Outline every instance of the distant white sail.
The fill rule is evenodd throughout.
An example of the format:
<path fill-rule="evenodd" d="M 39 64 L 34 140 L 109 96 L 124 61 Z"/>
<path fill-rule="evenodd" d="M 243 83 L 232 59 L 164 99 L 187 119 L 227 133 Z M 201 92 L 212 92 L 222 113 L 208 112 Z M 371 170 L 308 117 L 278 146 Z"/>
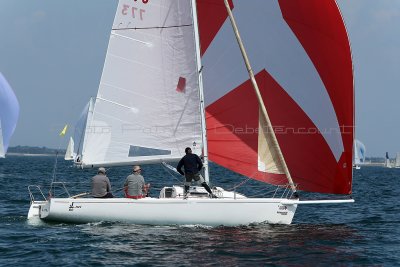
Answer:
<path fill-rule="evenodd" d="M 75 146 L 74 144 L 74 149 L 73 153 L 74 153 L 76 161 L 80 161 L 82 150 L 83 152 L 83 148 L 85 145 L 85 141 L 84 139 L 86 127 L 91 119 L 93 112 L 93 99 L 91 98 L 82 111 L 80 116 L 76 124 L 75 123 L 74 138 L 72 138 L 78 142 Z"/>
<path fill-rule="evenodd" d="M 19 115 L 19 104 L 17 99 L 11 87 L 7 81 L 0 72 L 0 140 L 0 157 L 4 157 L 7 151 L 12 134 L 14 133 Z"/>
<path fill-rule="evenodd" d="M 81 165 L 122 165 L 136 163 L 147 163 L 178 159 L 183 156 L 185 147 L 190 146 L 195 154 L 202 154 L 202 137 L 200 100 L 194 27 L 190 0 L 161 1 L 156 5 L 146 5 L 146 12 L 135 18 L 126 9 L 133 1 L 120 1 L 113 25 L 102 75 L 92 115 L 86 127 Z"/>
<path fill-rule="evenodd" d="M 387 151 L 386 153 L 385 162 L 384 166 L 388 168 L 391 168 L 392 167 L 388 153 Z"/>
<path fill-rule="evenodd" d="M 362 164 L 360 163 L 365 163 L 366 149 L 364 144 L 360 141 L 356 139 L 354 142 L 354 164 L 357 165 Z"/>
<path fill-rule="evenodd" d="M 397 152 L 396 156 L 395 165 L 396 168 L 400 168 L 400 152 Z"/>
<path fill-rule="evenodd" d="M 70 138 L 67 149 L 65 155 L 64 159 L 67 160 L 74 160 L 75 157 L 74 152 L 74 142 L 72 137 L 70 137 Z"/>

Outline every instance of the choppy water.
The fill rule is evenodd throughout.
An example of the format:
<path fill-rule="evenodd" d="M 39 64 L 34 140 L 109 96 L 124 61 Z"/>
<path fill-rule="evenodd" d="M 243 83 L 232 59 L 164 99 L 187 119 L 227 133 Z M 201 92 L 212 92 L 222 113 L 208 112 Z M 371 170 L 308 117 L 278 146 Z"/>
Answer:
<path fill-rule="evenodd" d="M 400 220 L 399 195 L 400 169 L 389 169 L 374 167 L 366 167 L 355 171 L 353 189 L 356 203 L 341 205 L 299 206 L 292 225 L 255 225 L 244 227 L 165 226 L 154 226 L 132 225 L 117 223 L 73 224 L 30 222 L 26 220 L 29 204 L 28 185 L 33 184 L 48 186 L 51 180 L 54 161 L 54 157 L 29 157 L 12 156 L 0 160 L 1 201 L 0 208 L 0 266 L 120 266 L 124 265 L 133 266 L 400 266 Z M 89 180 L 95 171 L 91 170 L 76 170 L 66 162 L 62 161 L 58 164 L 57 181 L 68 181 L 71 195 L 88 190 Z M 143 166 L 145 180 L 152 183 L 154 191 L 164 185 L 179 184 L 173 178 L 164 172 L 160 166 Z M 211 176 L 215 177 L 214 184 L 228 189 L 244 179 L 222 168 L 213 165 Z M 121 186 L 125 177 L 129 172 L 129 168 L 111 168 L 108 173 L 115 191 Z M 250 181 L 242 191 L 249 196 L 258 191 L 264 186 Z"/>

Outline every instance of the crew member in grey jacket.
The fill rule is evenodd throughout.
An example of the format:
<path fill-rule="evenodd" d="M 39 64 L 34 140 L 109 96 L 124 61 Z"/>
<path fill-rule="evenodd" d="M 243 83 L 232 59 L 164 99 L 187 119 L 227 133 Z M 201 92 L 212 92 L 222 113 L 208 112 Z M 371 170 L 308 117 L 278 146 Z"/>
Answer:
<path fill-rule="evenodd" d="M 136 165 L 134 166 L 133 167 L 133 173 L 126 178 L 124 185 L 125 192 L 125 196 L 128 198 L 139 199 L 144 197 L 147 195 L 150 184 L 145 184 L 144 178 L 141 174 L 141 167 L 137 165 Z"/>
<path fill-rule="evenodd" d="M 113 196 L 111 192 L 111 185 L 109 179 L 106 175 L 106 171 L 105 168 L 101 167 L 98 170 L 98 174 L 92 178 L 91 185 L 92 183 L 92 196 L 96 198 L 113 198 Z"/>

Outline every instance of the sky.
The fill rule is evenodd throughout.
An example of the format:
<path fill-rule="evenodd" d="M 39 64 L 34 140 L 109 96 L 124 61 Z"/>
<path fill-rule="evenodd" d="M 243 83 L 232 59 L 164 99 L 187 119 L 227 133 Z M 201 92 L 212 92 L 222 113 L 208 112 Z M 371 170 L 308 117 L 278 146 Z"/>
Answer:
<path fill-rule="evenodd" d="M 69 139 L 58 136 L 64 125 L 68 123 L 73 127 L 84 107 L 90 98 L 96 95 L 100 79 L 108 42 L 109 35 L 117 4 L 117 0 L 0 0 L 0 71 L 5 76 L 12 87 L 19 101 L 21 109 L 17 127 L 9 146 L 25 145 L 32 146 L 44 146 L 54 148 L 65 148 Z M 392 157 L 400 150 L 400 107 L 400 0 L 337 0 L 346 24 L 351 44 L 354 69 L 356 100 L 356 137 L 365 144 L 368 156 L 383 156 L 387 150 Z"/>

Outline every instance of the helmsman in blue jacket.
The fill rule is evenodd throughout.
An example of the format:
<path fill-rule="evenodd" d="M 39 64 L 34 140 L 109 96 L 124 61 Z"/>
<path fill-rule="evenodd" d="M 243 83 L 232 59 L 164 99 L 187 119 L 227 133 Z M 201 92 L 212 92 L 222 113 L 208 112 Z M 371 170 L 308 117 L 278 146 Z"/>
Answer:
<path fill-rule="evenodd" d="M 185 150 L 185 155 L 179 162 L 177 166 L 177 170 L 180 174 L 185 176 L 185 180 L 184 193 L 186 199 L 187 193 L 191 184 L 192 180 L 200 181 L 201 185 L 205 188 L 212 198 L 217 198 L 212 192 L 209 186 L 205 181 L 200 172 L 203 166 L 203 164 L 201 160 L 196 154 L 192 154 L 192 151 L 190 147 L 186 147 Z M 184 173 L 181 169 L 183 165 L 184 169 Z"/>

